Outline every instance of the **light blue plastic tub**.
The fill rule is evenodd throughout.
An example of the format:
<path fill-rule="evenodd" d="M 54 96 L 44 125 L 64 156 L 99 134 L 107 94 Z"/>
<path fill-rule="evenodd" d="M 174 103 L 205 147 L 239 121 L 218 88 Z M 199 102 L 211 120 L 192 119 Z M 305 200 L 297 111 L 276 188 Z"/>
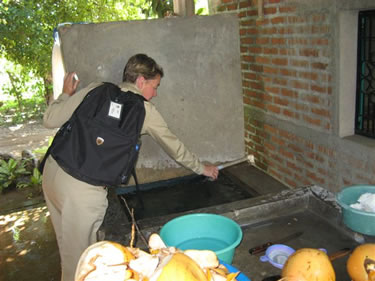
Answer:
<path fill-rule="evenodd" d="M 243 235 L 241 228 L 236 222 L 224 216 L 214 214 L 200 213 L 198 214 L 192 214 L 178 217 L 170 221 L 163 226 L 160 232 L 160 236 L 167 246 L 173 246 L 182 250 L 192 249 L 205 250 L 210 250 L 214 251 L 219 259 L 228 264 L 231 264 L 234 256 L 235 249 L 241 242 Z"/>
<path fill-rule="evenodd" d="M 364 234 L 369 235 L 375 235 L 375 213 L 358 210 L 350 207 L 351 204 L 356 203 L 361 195 L 365 193 L 375 193 L 375 185 L 356 185 L 345 188 L 340 192 L 336 196 L 336 200 L 342 208 L 342 215 L 343 223 L 348 227 L 354 231 Z"/>

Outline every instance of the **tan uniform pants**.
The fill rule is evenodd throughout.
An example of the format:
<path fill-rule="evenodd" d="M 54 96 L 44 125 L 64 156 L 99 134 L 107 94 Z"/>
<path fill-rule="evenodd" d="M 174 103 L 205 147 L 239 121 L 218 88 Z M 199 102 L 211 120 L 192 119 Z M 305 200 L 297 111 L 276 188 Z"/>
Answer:
<path fill-rule="evenodd" d="M 50 213 L 52 222 L 56 235 L 60 254 L 62 271 L 62 281 L 74 281 L 75 270 L 80 257 L 84 250 L 90 245 L 97 241 L 96 233 L 103 221 L 108 204 L 107 201 L 107 191 L 102 187 L 94 186 L 78 180 L 65 173 L 58 165 L 54 159 L 50 155 L 46 162 L 43 174 L 43 190 L 48 209 Z"/>

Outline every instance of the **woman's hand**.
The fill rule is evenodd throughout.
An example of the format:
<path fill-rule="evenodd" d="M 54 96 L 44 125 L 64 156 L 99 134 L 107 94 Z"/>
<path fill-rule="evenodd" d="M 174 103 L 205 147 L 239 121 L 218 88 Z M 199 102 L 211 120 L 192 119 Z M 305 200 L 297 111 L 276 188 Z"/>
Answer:
<path fill-rule="evenodd" d="M 73 77 L 77 77 L 75 72 L 70 72 L 65 75 L 64 80 L 63 89 L 63 93 L 67 94 L 70 96 L 71 96 L 75 93 L 77 88 L 80 81 L 79 79 L 77 80 Z"/>
<path fill-rule="evenodd" d="M 216 180 L 218 178 L 219 172 L 218 168 L 216 166 L 210 165 L 205 165 L 204 168 L 203 175 L 204 175 L 211 178 L 211 179 Z"/>

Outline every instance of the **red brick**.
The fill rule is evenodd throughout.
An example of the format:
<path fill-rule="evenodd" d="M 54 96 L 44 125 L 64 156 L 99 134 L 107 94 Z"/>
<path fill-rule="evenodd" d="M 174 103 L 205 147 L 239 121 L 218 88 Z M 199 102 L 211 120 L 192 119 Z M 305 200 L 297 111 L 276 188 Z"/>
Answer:
<path fill-rule="evenodd" d="M 315 22 L 320 23 L 325 21 L 326 19 L 326 15 L 324 14 L 316 14 L 312 16 L 312 21 Z"/>
<path fill-rule="evenodd" d="M 284 175 L 290 176 L 294 173 L 293 172 L 285 167 L 286 166 L 279 165 L 278 168 L 279 171 L 282 172 L 283 175 L 286 176 Z"/>
<path fill-rule="evenodd" d="M 298 187 L 298 184 L 294 181 L 290 179 L 286 178 L 285 181 L 288 186 L 294 188 Z"/>
<path fill-rule="evenodd" d="M 242 36 L 246 34 L 247 33 L 247 29 L 243 28 L 240 28 L 240 33 L 239 31 L 240 36 Z"/>
<path fill-rule="evenodd" d="M 282 13 L 291 13 L 296 11 L 296 7 L 294 6 L 283 6 L 279 7 L 279 12 Z"/>
<path fill-rule="evenodd" d="M 326 34 L 330 33 L 330 27 L 325 25 L 326 26 L 313 26 L 312 29 L 312 33 L 315 34 L 321 33 L 322 34 Z"/>
<path fill-rule="evenodd" d="M 309 107 L 305 104 L 295 103 L 291 103 L 291 106 L 296 109 L 296 110 L 305 112 L 308 111 Z"/>
<path fill-rule="evenodd" d="M 256 10 L 248 10 L 247 12 L 247 16 L 252 17 L 257 16 L 258 15 L 258 11 Z"/>
<path fill-rule="evenodd" d="M 249 68 L 249 64 L 245 63 L 241 63 L 241 69 L 244 70 L 248 70 Z"/>
<path fill-rule="evenodd" d="M 260 80 L 261 80 L 266 84 L 271 84 L 272 80 L 272 78 L 268 76 L 260 75 L 259 81 Z M 264 66 L 263 70 L 265 68 Z"/>
<path fill-rule="evenodd" d="M 311 64 L 312 68 L 313 68 L 321 70 L 326 70 L 328 66 L 328 64 L 322 63 L 313 63 Z"/>
<path fill-rule="evenodd" d="M 299 55 L 301 56 L 312 57 L 318 57 L 319 55 L 319 50 L 315 49 L 305 48 L 307 49 L 302 49 L 299 51 Z"/>
<path fill-rule="evenodd" d="M 242 83 L 243 88 L 249 87 L 250 86 L 249 81 L 243 80 Z"/>
<path fill-rule="evenodd" d="M 254 54 L 258 54 L 262 53 L 262 48 L 260 47 L 249 47 L 249 52 Z"/>
<path fill-rule="evenodd" d="M 295 56 L 296 54 L 296 50 L 293 48 L 280 48 L 280 52 L 279 50 L 280 55 L 282 55 Z"/>
<path fill-rule="evenodd" d="M 287 161 L 287 167 L 294 170 L 295 171 L 299 173 L 303 172 L 302 171 L 301 167 L 296 165 L 296 164 L 289 161 Z"/>
<path fill-rule="evenodd" d="M 247 88 L 244 92 L 245 96 L 249 98 L 254 97 L 252 98 L 257 98 L 258 95 L 257 92 L 251 90 L 247 90 Z"/>
<path fill-rule="evenodd" d="M 252 56 L 244 55 L 243 57 L 242 55 L 242 60 L 246 62 L 254 62 L 254 58 L 255 60 L 254 56 Z"/>
<path fill-rule="evenodd" d="M 295 91 L 291 89 L 286 88 L 282 88 L 281 90 L 281 94 L 284 96 L 293 98 L 297 98 L 298 96 L 298 92 Z"/>
<path fill-rule="evenodd" d="M 277 137 L 278 136 L 273 135 L 272 137 L 271 135 L 271 141 L 276 144 L 278 144 L 280 146 L 285 146 L 285 141 Z"/>
<path fill-rule="evenodd" d="M 284 17 L 280 16 L 281 17 L 275 17 L 271 19 L 271 23 L 274 24 L 283 24 L 288 20 Z"/>
<path fill-rule="evenodd" d="M 257 63 L 266 64 L 270 64 L 270 62 L 271 62 L 269 57 L 256 56 L 255 60 Z"/>
<path fill-rule="evenodd" d="M 263 71 L 264 69 L 264 73 L 273 74 L 278 74 L 278 70 L 279 72 L 278 68 L 276 68 L 268 66 L 264 66 Z"/>
<path fill-rule="evenodd" d="M 280 72 L 281 75 L 286 76 L 295 77 L 297 76 L 297 72 L 294 70 L 285 69 L 281 69 Z"/>
<path fill-rule="evenodd" d="M 302 153 L 305 151 L 299 146 L 295 144 L 291 143 L 288 145 L 288 148 L 292 149 L 294 152 L 298 153 Z"/>
<path fill-rule="evenodd" d="M 270 93 L 277 94 L 279 94 L 280 90 L 280 88 L 278 87 L 265 86 L 265 90 Z"/>
<path fill-rule="evenodd" d="M 270 132 L 272 134 L 276 134 L 278 133 L 278 129 L 267 124 L 264 124 L 264 129 L 266 132 Z"/>
<path fill-rule="evenodd" d="M 313 113 L 320 116 L 326 117 L 330 117 L 331 113 L 330 115 L 330 111 L 324 109 L 316 108 L 312 108 L 311 111 Z"/>
<path fill-rule="evenodd" d="M 309 45 L 309 40 L 305 38 L 291 38 L 289 39 L 288 40 L 288 44 L 291 45 Z"/>
<path fill-rule="evenodd" d="M 307 185 L 305 186 L 311 185 L 311 182 L 303 175 L 295 174 L 295 179 L 299 180 L 297 181 L 301 183 L 301 185 Z"/>
<path fill-rule="evenodd" d="M 247 79 L 255 80 L 256 79 L 256 75 L 257 74 L 253 73 L 246 72 L 245 74 L 244 72 L 244 77 Z"/>
<path fill-rule="evenodd" d="M 250 98 L 246 97 L 243 97 L 243 100 L 244 104 L 252 105 L 251 104 Z"/>
<path fill-rule="evenodd" d="M 304 166 L 304 169 L 308 168 L 312 169 L 314 166 L 311 162 L 307 161 L 304 157 L 297 154 L 296 157 L 296 161 L 300 163 L 300 164 Z"/>
<path fill-rule="evenodd" d="M 269 142 L 265 142 L 264 145 L 265 148 L 272 151 L 275 151 L 275 147 L 270 143 Z"/>
<path fill-rule="evenodd" d="M 284 58 L 276 58 L 272 59 L 272 64 L 283 66 L 289 65 L 288 64 L 288 59 Z"/>
<path fill-rule="evenodd" d="M 286 26 L 288 27 L 282 26 L 284 27 L 280 27 L 278 30 L 278 34 L 293 34 L 295 33 L 294 28 L 295 27 Z"/>
<path fill-rule="evenodd" d="M 240 43 L 243 44 L 252 44 L 254 40 L 253 38 L 247 37 L 243 37 L 240 39 Z"/>
<path fill-rule="evenodd" d="M 323 45 L 328 46 L 329 44 L 329 39 L 325 38 L 315 38 L 311 39 L 311 45 Z"/>
<path fill-rule="evenodd" d="M 335 156 L 335 150 L 330 149 L 330 148 L 325 146 L 319 145 L 318 148 L 319 153 L 322 153 L 326 155 L 331 158 Z"/>
<path fill-rule="evenodd" d="M 312 150 L 313 150 L 315 146 L 314 143 L 310 142 L 312 141 L 306 140 L 304 144 L 307 149 Z"/>
<path fill-rule="evenodd" d="M 285 45 L 287 40 L 284 38 L 272 38 L 271 41 L 272 44 L 275 45 Z"/>
<path fill-rule="evenodd" d="M 310 80 L 316 80 L 314 81 L 318 80 L 318 74 L 313 72 L 299 72 L 298 75 L 298 77 Z"/>
<path fill-rule="evenodd" d="M 242 11 L 238 13 L 238 17 L 241 18 L 246 17 L 247 16 L 247 12 L 246 11 Z"/>
<path fill-rule="evenodd" d="M 248 2 L 250 1 L 242 1 L 239 3 L 239 7 L 240 9 L 249 7 L 252 5 Z"/>
<path fill-rule="evenodd" d="M 265 44 L 269 44 L 269 38 L 267 37 L 261 37 L 259 38 L 258 38 L 254 41 L 256 41 L 256 44 L 261 44 L 259 45 Z"/>
<path fill-rule="evenodd" d="M 259 30 L 255 28 L 250 28 L 246 29 L 247 34 L 254 35 L 255 35 L 259 34 Z"/>
<path fill-rule="evenodd" d="M 277 28 L 272 26 L 273 27 L 263 28 L 260 32 L 260 34 L 265 35 L 272 35 L 277 34 Z"/>
<path fill-rule="evenodd" d="M 264 47 L 263 49 L 263 53 L 269 55 L 267 54 L 271 55 L 275 55 L 278 54 L 278 50 L 277 48 L 269 47 Z"/>
<path fill-rule="evenodd" d="M 288 23 L 291 24 L 303 23 L 307 20 L 303 17 L 297 16 L 288 16 Z"/>
<path fill-rule="evenodd" d="M 262 18 L 264 19 L 257 18 L 256 22 L 256 26 L 260 26 L 267 25 L 269 24 L 269 20 L 266 18 Z"/>
<path fill-rule="evenodd" d="M 249 83 L 251 84 L 250 85 L 252 89 L 256 89 L 260 90 L 264 89 L 264 88 L 262 83 L 258 83 L 253 81 Z"/>
<path fill-rule="evenodd" d="M 304 98 L 304 100 L 308 101 L 308 102 L 316 104 L 320 104 L 320 98 L 314 95 L 306 95 Z"/>
<path fill-rule="evenodd" d="M 313 183 L 317 183 L 323 185 L 324 185 L 325 181 L 324 179 L 317 176 L 316 174 L 311 172 L 307 172 L 306 175 L 308 177 L 312 180 L 313 180 Z"/>
<path fill-rule="evenodd" d="M 264 102 L 261 102 L 253 100 L 251 104 L 252 105 L 259 108 L 260 109 L 264 110 L 265 109 L 265 105 Z"/>
<path fill-rule="evenodd" d="M 315 126 L 319 126 L 321 125 L 321 121 L 320 119 L 316 119 L 312 118 L 309 116 L 304 115 L 303 117 L 304 121 L 305 121 L 310 124 Z"/>
<path fill-rule="evenodd" d="M 255 21 L 253 20 L 241 20 L 240 23 L 241 27 L 242 26 L 254 25 L 255 23 Z"/>
<path fill-rule="evenodd" d="M 327 87 L 315 85 L 311 85 L 311 87 L 310 87 L 312 91 L 313 91 L 321 93 L 327 93 L 327 94 L 329 93 L 329 89 Z"/>
<path fill-rule="evenodd" d="M 304 60 L 291 60 L 290 63 L 292 66 L 299 67 L 308 67 L 309 63 L 308 61 Z"/>
<path fill-rule="evenodd" d="M 279 107 L 275 105 L 269 104 L 265 106 L 266 109 L 271 112 L 275 113 L 279 114 L 277 113 L 280 113 L 281 110 L 280 107 Z"/>
<path fill-rule="evenodd" d="M 284 150 L 282 147 L 279 151 L 281 155 L 285 157 L 290 159 L 294 159 L 294 154 L 290 152 L 285 150 Z"/>
<path fill-rule="evenodd" d="M 292 111 L 285 109 L 284 108 L 282 112 L 283 114 L 283 115 L 290 118 L 294 118 L 295 117 L 295 113 Z"/>
<path fill-rule="evenodd" d="M 234 5 L 228 5 L 227 8 L 229 11 L 237 10 L 237 4 L 232 4 Z"/>
<path fill-rule="evenodd" d="M 281 175 L 274 170 L 273 169 L 269 169 L 268 172 L 269 172 L 271 176 L 275 177 L 277 179 L 281 179 Z"/>
<path fill-rule="evenodd" d="M 264 10 L 264 15 L 272 15 L 277 13 L 277 9 L 274 7 L 265 7 Z"/>
<path fill-rule="evenodd" d="M 289 103 L 287 99 L 282 99 L 278 97 L 275 97 L 274 100 L 275 104 L 281 105 L 284 106 L 288 106 Z"/>
<path fill-rule="evenodd" d="M 309 87 L 308 83 L 305 83 L 295 80 L 291 82 L 292 87 L 298 89 L 308 90 L 309 88 Z"/>
<path fill-rule="evenodd" d="M 273 78 L 272 82 L 275 84 L 283 86 L 286 86 L 288 84 L 288 80 L 280 78 L 281 77 L 277 77 Z"/>

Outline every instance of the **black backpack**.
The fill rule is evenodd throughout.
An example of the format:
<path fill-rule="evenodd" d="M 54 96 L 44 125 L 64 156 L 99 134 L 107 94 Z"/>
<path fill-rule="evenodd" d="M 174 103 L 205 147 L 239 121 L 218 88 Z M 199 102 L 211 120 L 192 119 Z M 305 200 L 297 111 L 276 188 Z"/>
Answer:
<path fill-rule="evenodd" d="M 45 160 L 50 153 L 62 169 L 75 178 L 93 185 L 115 187 L 127 183 L 133 171 L 135 176 L 134 169 L 141 144 L 140 135 L 145 116 L 144 100 L 143 96 L 129 92 L 122 92 L 119 87 L 111 83 L 104 83 L 89 92 L 67 122 L 59 129 L 39 168 L 42 172 Z"/>

